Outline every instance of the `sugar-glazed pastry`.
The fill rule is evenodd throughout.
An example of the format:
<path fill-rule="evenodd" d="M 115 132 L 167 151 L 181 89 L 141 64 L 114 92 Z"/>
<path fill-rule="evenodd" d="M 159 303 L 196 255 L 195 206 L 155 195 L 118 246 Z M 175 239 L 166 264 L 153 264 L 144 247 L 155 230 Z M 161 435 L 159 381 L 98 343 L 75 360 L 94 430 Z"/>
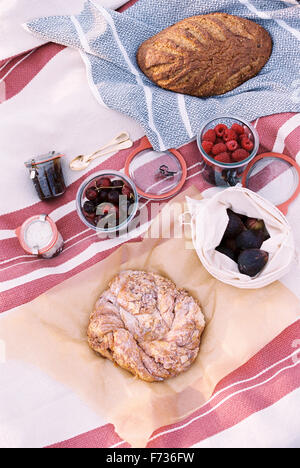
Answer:
<path fill-rule="evenodd" d="M 198 355 L 201 336 L 205 327 L 205 321 L 199 305 L 185 290 L 177 289 L 173 282 L 157 274 L 140 271 L 124 271 L 114 278 L 111 282 L 108 289 L 100 297 L 91 316 L 88 331 L 88 341 L 91 348 L 141 379 L 149 382 L 162 381 L 178 375 L 189 368 Z"/>

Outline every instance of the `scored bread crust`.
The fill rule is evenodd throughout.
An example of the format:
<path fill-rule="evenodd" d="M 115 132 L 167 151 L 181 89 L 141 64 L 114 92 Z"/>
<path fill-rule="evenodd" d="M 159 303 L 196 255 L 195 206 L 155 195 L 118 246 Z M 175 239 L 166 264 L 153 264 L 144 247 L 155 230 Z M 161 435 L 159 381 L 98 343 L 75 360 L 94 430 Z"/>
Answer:
<path fill-rule="evenodd" d="M 205 327 L 205 320 L 198 303 L 185 290 L 177 289 L 173 282 L 157 274 L 140 271 L 124 271 L 115 277 L 111 282 L 108 289 L 100 297 L 91 316 L 88 331 L 88 343 L 93 350 L 127 370 L 141 379 L 149 382 L 162 381 L 175 376 L 188 369 L 197 357 L 199 351 L 201 335 Z"/>
<path fill-rule="evenodd" d="M 142 44 L 137 53 L 137 61 L 140 68 L 149 79 L 162 88 L 179 93 L 200 97 L 207 97 L 225 94 L 257 75 L 268 61 L 272 52 L 272 39 L 268 32 L 260 25 L 250 20 L 223 13 L 215 13 L 206 15 L 196 16 L 185 19 L 162 31 Z"/>

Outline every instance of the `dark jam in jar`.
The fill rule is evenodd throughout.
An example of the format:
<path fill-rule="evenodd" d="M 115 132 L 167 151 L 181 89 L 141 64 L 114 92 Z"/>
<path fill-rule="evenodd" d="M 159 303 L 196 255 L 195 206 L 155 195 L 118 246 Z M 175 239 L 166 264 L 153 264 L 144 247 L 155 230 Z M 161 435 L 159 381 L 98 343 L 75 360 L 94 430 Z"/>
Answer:
<path fill-rule="evenodd" d="M 61 159 L 62 155 L 54 151 L 44 155 L 43 155 L 25 162 L 25 166 L 30 170 L 30 177 L 34 185 L 39 197 L 43 201 L 53 199 L 65 193 L 66 189 L 61 163 Z"/>

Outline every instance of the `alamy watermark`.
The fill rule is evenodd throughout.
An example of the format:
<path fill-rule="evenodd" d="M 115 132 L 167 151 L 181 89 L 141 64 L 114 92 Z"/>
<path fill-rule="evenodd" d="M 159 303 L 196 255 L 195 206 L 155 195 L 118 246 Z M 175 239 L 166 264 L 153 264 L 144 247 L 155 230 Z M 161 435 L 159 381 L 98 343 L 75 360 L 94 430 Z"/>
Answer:
<path fill-rule="evenodd" d="M 123 242 L 141 235 L 149 239 L 185 239 L 185 249 L 189 250 L 194 248 L 193 246 L 191 232 L 191 216 L 187 216 L 189 212 L 188 207 L 186 203 L 173 202 L 162 208 L 158 203 L 144 203 L 144 205 L 140 205 L 137 213 L 131 221 L 123 227 L 119 228 L 117 216 L 110 216 L 108 222 L 106 218 L 101 219 L 97 226 L 98 230 L 96 235 L 101 239 L 110 239 L 119 238 Z M 108 228 L 106 232 L 105 226 Z"/>

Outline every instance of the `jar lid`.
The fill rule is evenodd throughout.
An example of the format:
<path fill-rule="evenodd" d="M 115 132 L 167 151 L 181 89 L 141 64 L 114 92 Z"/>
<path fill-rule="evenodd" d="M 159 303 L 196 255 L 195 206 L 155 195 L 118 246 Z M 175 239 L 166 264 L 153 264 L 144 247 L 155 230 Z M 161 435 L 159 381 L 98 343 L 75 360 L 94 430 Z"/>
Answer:
<path fill-rule="evenodd" d="M 49 153 L 32 158 L 24 163 L 27 168 L 31 168 L 33 166 L 37 166 L 37 165 L 45 163 L 55 159 L 61 158 L 63 155 L 54 151 L 49 152 Z"/>
<path fill-rule="evenodd" d="M 173 149 L 163 152 L 155 152 L 146 136 L 141 141 L 140 145 L 131 153 L 126 162 L 125 167 L 125 174 L 133 181 L 140 196 L 147 199 L 158 200 L 164 200 L 170 198 L 179 192 L 185 183 L 187 175 L 187 170 L 186 163 L 179 151 Z"/>
<path fill-rule="evenodd" d="M 44 214 L 34 216 L 28 219 L 23 223 L 21 227 L 17 228 L 16 233 L 20 243 L 24 250 L 29 253 L 35 255 L 40 255 L 45 253 L 49 251 L 55 244 L 57 240 L 58 236 L 58 231 L 56 225 L 50 217 Z"/>
<path fill-rule="evenodd" d="M 249 164 L 243 174 L 242 183 L 243 186 L 259 194 L 270 201 L 275 205 L 286 215 L 290 204 L 297 198 L 300 193 L 300 167 L 295 160 L 290 157 L 283 154 L 269 152 L 259 155 Z"/>

